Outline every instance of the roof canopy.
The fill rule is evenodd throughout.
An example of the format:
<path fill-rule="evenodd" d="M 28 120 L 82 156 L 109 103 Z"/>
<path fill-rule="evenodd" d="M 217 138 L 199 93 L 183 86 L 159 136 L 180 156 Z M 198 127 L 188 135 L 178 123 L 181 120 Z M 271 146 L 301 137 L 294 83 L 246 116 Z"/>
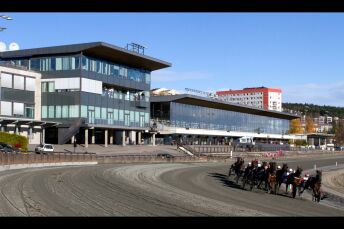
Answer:
<path fill-rule="evenodd" d="M 151 71 L 156 70 L 172 66 L 170 65 L 172 64 L 161 60 L 144 55 L 122 48 L 107 43 L 101 42 L 94 42 L 90 43 L 86 43 L 67 45 L 47 47 L 30 49 L 25 49 L 21 50 L 13 51 L 0 52 L 0 57 L 3 59 L 22 58 L 26 58 L 44 56 L 61 55 L 82 53 L 89 56 L 102 59 L 136 68 L 140 68 Z"/>
<path fill-rule="evenodd" d="M 299 116 L 287 113 L 268 110 L 266 110 L 249 106 L 240 105 L 240 104 L 231 103 L 219 100 L 212 99 L 188 94 L 180 94 L 182 95 L 160 96 L 151 96 L 150 99 L 151 102 L 170 102 L 174 101 L 180 103 L 212 108 L 239 112 L 265 116 L 290 120 L 300 118 Z"/>

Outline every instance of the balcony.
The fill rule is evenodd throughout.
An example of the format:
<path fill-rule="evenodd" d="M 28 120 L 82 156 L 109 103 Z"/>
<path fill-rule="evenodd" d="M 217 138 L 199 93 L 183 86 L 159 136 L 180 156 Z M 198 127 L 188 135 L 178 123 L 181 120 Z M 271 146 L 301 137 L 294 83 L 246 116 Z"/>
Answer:
<path fill-rule="evenodd" d="M 132 101 L 130 102 L 132 107 L 148 108 L 149 106 L 149 102 L 148 102 L 144 100 L 134 100 L 136 101 Z"/>

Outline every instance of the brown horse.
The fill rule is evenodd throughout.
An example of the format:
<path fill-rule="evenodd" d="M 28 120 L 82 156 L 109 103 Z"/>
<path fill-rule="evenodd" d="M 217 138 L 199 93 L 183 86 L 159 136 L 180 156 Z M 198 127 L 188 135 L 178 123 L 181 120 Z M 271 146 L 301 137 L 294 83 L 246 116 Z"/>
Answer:
<path fill-rule="evenodd" d="M 273 188 L 273 193 L 277 194 L 277 185 L 278 185 L 276 173 L 276 162 L 270 162 L 269 164 L 269 168 L 267 170 L 267 179 L 268 193 L 272 193 L 271 192 Z"/>
<path fill-rule="evenodd" d="M 303 190 L 300 192 L 302 193 L 307 189 L 310 187 L 312 190 L 312 200 L 318 202 L 320 202 L 321 196 L 321 187 L 322 175 L 322 171 L 318 170 L 316 172 L 316 176 L 313 176 L 309 178 L 305 184 L 305 186 Z"/>
<path fill-rule="evenodd" d="M 301 176 L 302 170 L 298 165 L 296 172 L 294 173 L 289 174 L 288 178 L 287 176 L 286 187 L 286 193 L 288 189 L 288 187 L 291 183 L 292 187 L 292 197 L 295 198 L 297 189 L 299 189 L 299 196 L 301 192 L 300 193 Z"/>
<path fill-rule="evenodd" d="M 239 179 L 243 172 L 244 163 L 244 159 L 240 157 L 238 157 L 236 162 L 233 164 L 231 166 L 229 170 L 228 177 L 230 177 L 233 171 L 236 176 L 236 183 L 238 183 Z"/>
<path fill-rule="evenodd" d="M 312 201 L 319 202 L 320 202 L 321 196 L 321 190 L 320 192 L 321 184 L 321 180 L 320 182 L 316 182 L 314 185 L 312 197 Z"/>

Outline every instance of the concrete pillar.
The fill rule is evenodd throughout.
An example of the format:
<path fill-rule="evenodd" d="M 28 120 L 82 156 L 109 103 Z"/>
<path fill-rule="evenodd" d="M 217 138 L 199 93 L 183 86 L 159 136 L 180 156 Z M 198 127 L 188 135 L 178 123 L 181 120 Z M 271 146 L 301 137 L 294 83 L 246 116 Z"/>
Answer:
<path fill-rule="evenodd" d="M 85 148 L 88 148 L 88 130 L 86 127 L 85 132 Z"/>
<path fill-rule="evenodd" d="M 15 125 L 15 133 L 18 134 L 19 134 L 19 126 L 17 125 Z"/>
<path fill-rule="evenodd" d="M 152 145 L 155 146 L 155 135 L 157 134 L 153 133 L 152 140 Z"/>
<path fill-rule="evenodd" d="M 321 144 L 321 140 L 319 136 L 319 147 Z"/>
<path fill-rule="evenodd" d="M 122 146 L 125 146 L 126 145 L 125 138 L 125 131 L 122 131 Z"/>
<path fill-rule="evenodd" d="M 104 146 L 107 147 L 108 147 L 108 129 L 105 129 L 104 133 L 105 131 L 105 137 L 104 135 L 105 141 Z"/>
<path fill-rule="evenodd" d="M 41 143 L 44 144 L 45 142 L 45 128 L 42 128 L 42 130 Z"/>
<path fill-rule="evenodd" d="M 95 129 L 92 129 L 91 143 L 91 144 L 95 144 Z"/>
<path fill-rule="evenodd" d="M 139 130 L 138 135 L 138 140 L 137 144 L 140 145 L 142 144 L 141 139 L 141 133 Z"/>
<path fill-rule="evenodd" d="M 136 145 L 134 144 L 136 144 L 136 131 L 131 131 L 129 132 L 129 136 L 130 144 Z"/>
<path fill-rule="evenodd" d="M 324 139 L 324 143 L 326 146 L 327 142 L 326 138 L 324 138 Z"/>
<path fill-rule="evenodd" d="M 75 136 L 72 136 L 71 140 L 71 144 L 74 144 L 75 140 Z"/>
<path fill-rule="evenodd" d="M 5 132 L 5 126 L 1 126 L 1 131 L 4 132 Z"/>
<path fill-rule="evenodd" d="M 113 145 L 113 130 L 110 130 L 109 133 L 110 140 L 109 143 L 111 145 Z"/>
<path fill-rule="evenodd" d="M 28 139 L 29 137 L 29 141 L 31 144 L 31 140 L 33 139 L 33 128 L 31 125 L 29 128 Z"/>

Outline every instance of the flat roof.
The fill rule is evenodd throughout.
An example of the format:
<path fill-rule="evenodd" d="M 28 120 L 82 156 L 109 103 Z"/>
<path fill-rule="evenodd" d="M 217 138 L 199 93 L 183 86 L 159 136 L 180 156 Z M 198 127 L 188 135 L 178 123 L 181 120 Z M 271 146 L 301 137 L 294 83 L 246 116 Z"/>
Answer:
<path fill-rule="evenodd" d="M 12 51 L 0 52 L 0 58 L 4 60 L 12 58 L 26 58 L 57 55 L 82 53 L 88 56 L 93 57 L 99 58 L 113 62 L 126 65 L 132 67 L 145 69 L 151 71 L 157 70 L 168 67 L 172 67 L 172 64 L 168 62 L 134 52 L 127 49 L 123 48 L 103 42 L 92 42 L 90 43 L 85 43 L 75 44 L 56 46 L 37 48 L 27 49 Z"/>
<path fill-rule="evenodd" d="M 242 105 L 209 98 L 197 96 L 189 94 L 182 94 L 178 95 L 156 96 L 150 96 L 150 102 L 170 102 L 174 101 L 180 103 L 212 108 L 239 112 L 271 117 L 285 119 L 290 120 L 300 118 L 300 116 L 295 115 L 283 112 L 274 111 L 270 110 L 266 110 L 249 106 Z"/>

